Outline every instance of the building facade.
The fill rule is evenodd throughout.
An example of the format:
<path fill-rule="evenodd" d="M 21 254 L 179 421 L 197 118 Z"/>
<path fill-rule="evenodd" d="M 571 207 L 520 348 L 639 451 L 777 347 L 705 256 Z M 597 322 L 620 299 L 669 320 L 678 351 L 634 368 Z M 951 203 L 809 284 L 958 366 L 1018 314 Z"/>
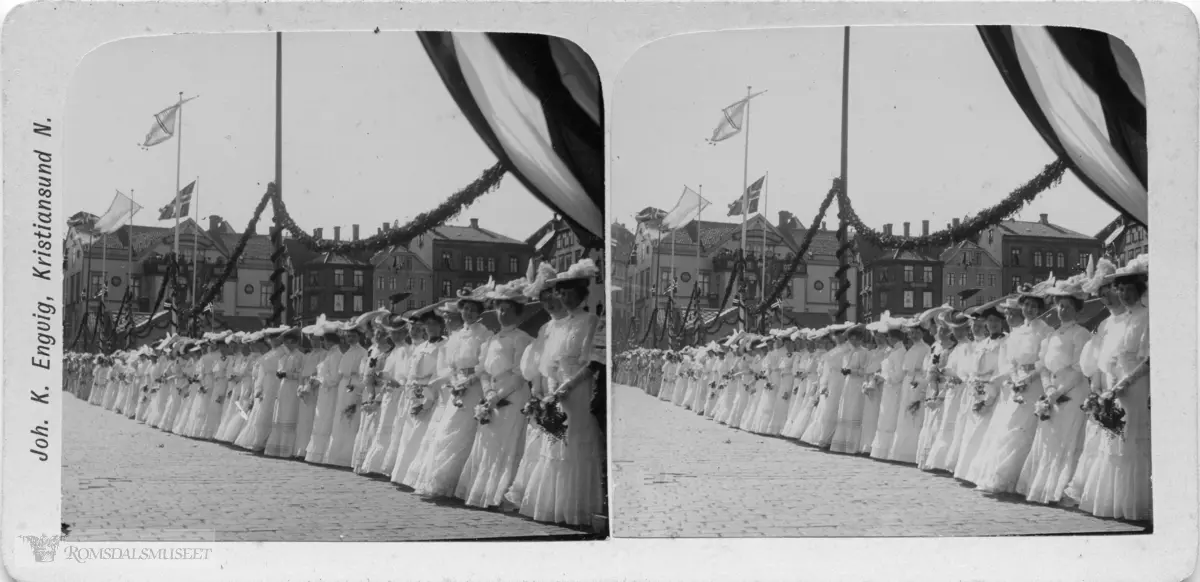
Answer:
<path fill-rule="evenodd" d="M 457 291 L 471 289 L 486 284 L 490 278 L 500 283 L 526 275 L 529 260 L 534 256 L 533 245 L 497 233 L 480 226 L 478 219 L 471 219 L 469 227 L 449 226 L 440 226 L 409 243 L 408 249 L 430 268 L 432 280 L 431 301 L 437 301 L 457 296 Z"/>
<path fill-rule="evenodd" d="M 371 260 L 374 270 L 374 309 L 387 308 L 400 312 L 417 309 L 431 304 L 434 299 L 434 275 L 432 270 L 419 256 L 403 247 L 397 247 L 376 254 Z M 404 293 L 410 294 L 396 304 L 391 298 Z"/>
<path fill-rule="evenodd" d="M 599 248 L 590 248 L 584 243 L 592 238 L 581 235 L 565 221 L 556 218 L 550 220 L 527 238 L 526 242 L 533 247 L 535 259 L 548 263 L 558 272 L 564 272 L 573 264 L 584 258 L 591 258 L 598 268 L 597 275 L 591 281 L 585 307 L 589 312 L 600 313 L 609 308 L 607 304 L 605 279 L 608 273 L 605 264 L 605 254 Z"/>
<path fill-rule="evenodd" d="M 1022 283 L 1036 283 L 1046 279 L 1052 274 L 1062 279 L 1084 270 L 1090 259 L 1099 258 L 1103 250 L 1102 241 L 1051 223 L 1047 214 L 1041 214 L 1038 222 L 1006 221 L 981 233 L 977 243 L 995 257 L 1002 265 L 1003 288 L 1005 293 L 1013 293 Z"/>
<path fill-rule="evenodd" d="M 1146 227 L 1123 217 L 1118 217 L 1094 237 L 1103 242 L 1103 252 L 1119 266 L 1123 266 L 1130 260 L 1138 256 L 1148 253 L 1148 231 Z"/>
<path fill-rule="evenodd" d="M 947 304 L 958 309 L 981 305 L 1005 295 L 1002 266 L 990 253 L 972 241 L 962 241 L 944 250 L 939 258 L 943 265 L 942 294 Z"/>
<path fill-rule="evenodd" d="M 858 304 L 863 321 L 876 321 L 885 310 L 893 317 L 910 317 L 930 308 L 943 305 L 945 300 L 942 287 L 943 267 L 939 249 L 920 247 L 903 250 L 878 248 L 863 239 L 858 244 L 859 259 L 863 265 L 859 280 Z M 910 223 L 903 223 L 903 237 L 911 237 Z M 922 221 L 922 235 L 929 235 L 929 221 Z M 883 228 L 884 234 L 893 235 L 893 224 L 886 224 Z"/>

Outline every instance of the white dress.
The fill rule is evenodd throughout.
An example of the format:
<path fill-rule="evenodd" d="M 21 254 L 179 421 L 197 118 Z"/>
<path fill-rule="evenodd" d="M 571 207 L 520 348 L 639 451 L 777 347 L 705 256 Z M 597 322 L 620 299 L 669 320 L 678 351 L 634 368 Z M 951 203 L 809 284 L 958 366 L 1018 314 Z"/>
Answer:
<path fill-rule="evenodd" d="M 523 378 L 531 384 L 531 399 L 535 398 L 539 400 L 547 396 L 547 379 L 553 372 L 550 359 L 544 356 L 549 346 L 557 345 L 559 335 L 564 327 L 563 318 L 552 316 L 551 320 L 542 326 L 533 342 L 527 347 L 521 359 L 520 366 Z M 539 459 L 544 436 L 539 426 L 527 417 L 524 448 L 514 480 L 505 496 L 505 505 L 519 508 L 524 496 L 525 487 L 533 470 Z"/>
<path fill-rule="evenodd" d="M 458 480 L 455 496 L 471 506 L 484 507 L 500 506 L 515 478 L 523 450 L 527 419 L 521 412 L 522 405 L 530 398 L 530 388 L 521 371 L 521 358 L 534 339 L 517 328 L 502 329 L 483 345 L 477 372 L 481 374 L 485 396 L 491 394 L 508 404 L 494 408 L 488 423 L 479 425 L 470 454 Z"/>
<path fill-rule="evenodd" d="M 409 486 L 414 482 L 419 473 L 419 469 L 413 470 L 423 448 L 429 428 L 440 408 L 438 404 L 440 400 L 438 386 L 436 382 L 438 364 L 446 343 L 441 337 L 431 341 L 425 341 L 414 346 L 409 366 L 408 382 L 404 388 L 409 405 L 407 409 L 399 411 L 405 420 L 397 448 L 396 460 L 391 475 L 391 481 Z M 411 473 L 412 481 L 406 481 Z"/>
<path fill-rule="evenodd" d="M 335 419 L 339 413 L 336 407 L 339 396 L 339 366 L 344 353 L 340 347 L 335 347 L 327 351 L 324 359 L 318 365 L 317 375 L 321 383 L 318 393 L 312 432 L 305 450 L 305 461 L 311 463 L 324 464 Z"/>
<path fill-rule="evenodd" d="M 877 459 L 887 459 L 894 441 L 896 425 L 899 418 L 900 403 L 905 375 L 904 362 L 907 351 L 902 343 L 897 343 L 890 348 L 880 368 L 880 373 L 883 379 L 879 389 L 880 406 L 879 419 L 870 450 L 870 456 Z"/>
<path fill-rule="evenodd" d="M 383 392 L 380 408 L 380 417 L 377 428 L 363 463 L 363 472 L 370 474 L 390 475 L 398 448 L 398 432 L 403 430 L 403 415 L 400 411 L 407 408 L 400 369 L 407 365 L 409 347 L 404 344 L 393 349 L 388 353 L 380 371 L 381 383 L 380 388 Z"/>
<path fill-rule="evenodd" d="M 233 445 L 259 453 L 264 449 L 269 436 L 274 417 L 275 402 L 277 398 L 281 381 L 277 376 L 280 361 L 283 357 L 285 348 L 280 346 L 270 350 L 261 356 L 256 373 L 251 403 L 252 408 L 245 425 Z"/>
<path fill-rule="evenodd" d="M 900 396 L 897 407 L 896 432 L 886 459 L 906 463 L 915 463 L 925 408 L 923 401 L 927 386 L 928 380 L 924 367 L 931 350 L 929 346 L 919 339 L 906 353 L 903 366 L 905 375 L 900 387 Z"/>
<path fill-rule="evenodd" d="M 284 374 L 279 387 L 270 433 L 265 445 L 264 454 L 271 457 L 292 458 L 296 447 L 296 437 L 297 419 L 299 412 L 299 399 L 298 392 L 304 361 L 304 354 L 298 349 L 286 349 L 278 367 L 278 372 Z"/>
<path fill-rule="evenodd" d="M 322 348 L 308 352 L 303 357 L 303 364 L 300 374 L 300 387 L 301 393 L 296 425 L 296 433 L 294 457 L 303 458 L 306 454 L 311 437 L 319 398 L 321 381 L 317 372 L 319 364 L 323 361 L 326 355 L 326 350 Z"/>
<path fill-rule="evenodd" d="M 343 355 L 339 362 L 337 374 L 338 379 L 332 429 L 323 461 L 326 464 L 345 467 L 351 467 L 353 459 L 354 445 L 360 421 L 361 411 L 358 406 L 361 399 L 363 387 L 363 378 L 361 372 L 362 361 L 367 357 L 367 351 L 360 345 L 354 343 Z M 356 407 L 348 415 L 347 410 L 352 406 Z"/>
<path fill-rule="evenodd" d="M 978 341 L 969 366 L 971 373 L 965 389 L 970 395 L 966 409 L 967 420 L 963 425 L 963 434 L 957 460 L 955 464 L 954 476 L 959 479 L 968 479 L 967 475 L 980 450 L 994 411 L 996 402 L 1000 395 L 1003 377 L 999 368 L 1000 354 L 1006 337 L 1000 336 Z M 986 405 L 977 413 L 973 407 L 977 399 Z"/>

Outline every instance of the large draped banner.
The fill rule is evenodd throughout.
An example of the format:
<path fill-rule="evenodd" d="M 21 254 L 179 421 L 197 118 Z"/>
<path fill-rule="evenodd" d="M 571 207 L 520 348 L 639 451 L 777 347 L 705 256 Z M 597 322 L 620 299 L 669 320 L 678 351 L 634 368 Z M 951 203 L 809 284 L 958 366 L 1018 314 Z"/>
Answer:
<path fill-rule="evenodd" d="M 418 32 L 419 37 L 452 97 L 479 135 L 510 172 L 520 180 L 531 193 L 565 219 L 595 237 L 590 246 L 602 245 L 605 236 L 604 211 L 603 103 L 598 72 L 590 58 L 579 47 L 566 40 L 537 34 Z"/>
<path fill-rule="evenodd" d="M 1102 32 L 1077 28 L 1022 26 L 979 26 L 979 32 L 1008 88 L 1031 122 L 1052 149 L 1071 164 L 1072 171 L 1096 194 L 1127 216 L 1145 225 L 1148 219 L 1145 85 L 1135 55 L 1121 40 Z"/>

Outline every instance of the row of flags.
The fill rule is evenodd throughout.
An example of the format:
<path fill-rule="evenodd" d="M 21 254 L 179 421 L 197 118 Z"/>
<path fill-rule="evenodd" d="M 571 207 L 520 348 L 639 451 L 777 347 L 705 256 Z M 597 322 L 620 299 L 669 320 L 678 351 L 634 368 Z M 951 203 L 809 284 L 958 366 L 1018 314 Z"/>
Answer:
<path fill-rule="evenodd" d="M 96 235 L 114 233 L 124 223 L 143 208 L 130 197 L 118 190 L 115 195 L 108 209 L 90 228 L 90 240 L 95 240 Z M 154 115 L 154 122 L 139 147 L 148 148 L 166 142 L 174 136 L 178 127 L 179 113 L 182 105 L 196 98 L 192 97 L 180 101 Z M 169 203 L 159 209 L 159 220 L 167 220 L 186 217 L 190 214 L 190 205 L 197 182 L 194 180 L 179 191 Z M 80 230 L 87 226 L 83 219 L 68 222 L 68 226 L 75 227 Z"/>

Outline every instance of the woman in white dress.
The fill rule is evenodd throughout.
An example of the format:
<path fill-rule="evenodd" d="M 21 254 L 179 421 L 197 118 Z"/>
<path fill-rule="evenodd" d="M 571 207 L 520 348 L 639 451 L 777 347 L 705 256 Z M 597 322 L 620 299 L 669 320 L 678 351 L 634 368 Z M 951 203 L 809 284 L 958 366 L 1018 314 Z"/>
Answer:
<path fill-rule="evenodd" d="M 521 358 L 521 375 L 531 386 L 530 401 L 523 406 L 521 411 L 526 417 L 525 443 L 514 479 L 502 505 L 507 510 L 519 510 L 530 474 L 538 461 L 545 436 L 541 428 L 534 420 L 540 409 L 542 400 L 549 396 L 551 378 L 553 373 L 552 358 L 545 356 L 548 350 L 559 345 L 559 339 L 567 311 L 550 283 L 558 274 L 548 263 L 542 263 L 536 276 L 525 292 L 527 299 L 537 299 L 550 316 L 550 321 L 544 324 Z M 534 273 L 531 262 L 530 274 Z"/>
<path fill-rule="evenodd" d="M 1004 317 L 996 307 L 1001 301 L 995 301 L 980 308 L 976 316 L 986 322 L 986 335 L 978 338 L 977 344 L 971 359 L 965 366 L 969 372 L 966 390 L 971 391 L 971 399 L 967 408 L 961 444 L 955 465 L 954 476 L 966 481 L 968 472 L 979 452 L 1001 390 L 1001 383 L 1005 377 L 1000 369 L 1000 353 L 1006 338 L 1004 331 Z"/>
<path fill-rule="evenodd" d="M 382 392 L 379 407 L 379 421 L 360 469 L 362 474 L 374 474 L 390 476 L 395 457 L 395 449 L 390 448 L 394 440 L 393 435 L 398 423 L 401 430 L 404 424 L 396 421 L 403 416 L 399 413 L 404 397 L 396 367 L 407 364 L 408 338 L 408 323 L 403 317 L 396 315 L 379 320 L 379 325 L 388 336 L 388 341 L 392 347 L 385 355 L 379 369 L 378 390 Z M 388 459 L 389 448 L 392 453 L 390 463 Z"/>
<path fill-rule="evenodd" d="M 343 326 L 343 332 L 346 336 L 348 347 L 340 360 L 336 374 L 338 381 L 336 392 L 337 397 L 331 433 L 325 453 L 323 463 L 348 468 L 352 466 L 355 439 L 357 435 L 361 414 L 360 405 L 364 384 L 362 363 L 368 356 L 366 349 L 362 345 L 367 319 L 361 316 L 353 322 Z"/>
<path fill-rule="evenodd" d="M 553 359 L 551 381 L 555 387 L 542 403 L 549 410 L 561 410 L 565 415 L 565 433 L 559 437 L 548 435 L 544 440 L 539 457 L 527 483 L 519 513 L 537 521 L 583 525 L 591 524 L 592 516 L 604 509 L 604 440 L 597 420 L 591 412 L 591 406 L 597 367 L 605 364 L 597 361 L 594 335 L 601 326 L 598 317 L 584 310 L 589 284 L 598 271 L 592 260 L 584 259 L 556 277 L 555 287 L 568 314 L 563 321 L 561 340 L 546 354 Z M 554 414 L 542 416 L 544 429 Z"/>
<path fill-rule="evenodd" d="M 410 375 L 416 351 L 426 340 L 424 328 L 416 321 L 407 317 L 393 318 L 393 341 L 401 341 L 400 347 L 393 351 L 389 363 L 390 369 L 391 389 L 395 391 L 396 409 L 387 450 L 383 462 L 385 475 L 392 475 L 399 457 L 403 435 L 413 405 L 412 392 L 409 388 L 411 380 Z"/>
<path fill-rule="evenodd" d="M 319 315 L 319 324 L 306 327 L 302 330 L 311 347 L 304 353 L 299 386 L 299 410 L 297 418 L 295 446 L 293 457 L 300 459 L 305 458 L 313 430 L 321 384 L 318 368 L 328 353 L 324 345 L 324 317 Z"/>
<path fill-rule="evenodd" d="M 281 382 L 279 375 L 281 361 L 286 354 L 280 334 L 284 329 L 274 328 L 263 331 L 262 338 L 271 348 L 260 357 L 254 381 L 254 390 L 250 403 L 251 409 L 245 426 L 234 442 L 235 446 L 255 452 L 262 452 L 265 448 L 274 418 L 275 405 Z"/>
<path fill-rule="evenodd" d="M 966 376 L 962 374 L 962 362 L 968 357 L 971 350 L 970 324 L 972 320 L 962 313 L 957 311 L 944 313 L 940 321 L 951 335 L 952 347 L 942 353 L 936 366 L 939 370 L 938 375 L 942 380 L 939 387 L 938 399 L 942 417 L 927 457 L 920 467 L 924 470 L 952 471 L 957 458 L 957 448 L 955 448 L 955 436 L 958 432 L 959 422 L 963 417 L 963 409 L 970 405 L 970 394 L 964 389 Z"/>
<path fill-rule="evenodd" d="M 826 353 L 821 362 L 820 383 L 817 408 L 812 414 L 809 424 L 800 440 L 808 444 L 824 448 L 829 447 L 836 429 L 842 390 L 845 386 L 846 372 L 845 362 L 851 348 L 844 332 L 848 326 L 841 324 L 828 327 L 836 345 Z"/>
<path fill-rule="evenodd" d="M 384 310 L 375 312 L 369 320 L 371 343 L 366 358 L 360 363 L 360 373 L 363 377 L 363 389 L 359 406 L 360 412 L 359 426 L 354 441 L 352 453 L 351 468 L 356 474 L 368 474 L 367 458 L 382 422 L 383 410 L 383 400 L 386 390 L 386 384 L 383 372 L 389 356 L 395 345 L 391 342 L 389 333 L 383 325 L 382 318 L 388 313 Z"/>
<path fill-rule="evenodd" d="M 476 417 L 479 424 L 471 451 L 458 480 L 455 496 L 470 506 L 493 507 L 501 505 L 516 476 L 523 449 L 527 421 L 520 408 L 531 396 L 530 388 L 521 370 L 522 357 L 533 341 L 532 337 L 518 328 L 526 301 L 524 293 L 529 282 L 523 278 L 497 288 L 486 296 L 494 302 L 501 329 L 483 344 L 476 372 L 482 381 L 483 397 L 475 407 Z"/>
<path fill-rule="evenodd" d="M 415 345 L 409 364 L 408 382 L 404 388 L 410 405 L 408 410 L 401 410 L 405 420 L 398 446 L 397 458 L 391 475 L 391 481 L 411 487 L 406 481 L 411 473 L 413 482 L 420 470 L 413 468 L 422 453 L 429 427 L 440 408 L 439 391 L 444 381 L 438 381 L 438 364 L 441 359 L 446 343 L 443 337 L 444 329 L 444 319 L 437 311 L 438 304 L 433 304 L 414 313 L 412 317 L 417 321 L 426 340 Z"/>
<path fill-rule="evenodd" d="M 196 412 L 196 401 L 202 397 L 201 366 L 200 362 L 202 357 L 203 343 L 193 340 L 185 351 L 182 367 L 182 376 L 179 383 L 181 394 L 178 407 L 173 411 L 174 415 L 168 418 L 166 423 L 167 431 L 175 434 L 182 435 L 190 420 Z"/>
<path fill-rule="evenodd" d="M 492 290 L 492 285 L 477 288 L 472 294 L 460 296 L 457 304 L 464 326 L 447 345 L 438 375 L 445 380 L 440 396 L 445 400 L 440 406 L 442 413 L 424 438 L 431 444 L 421 461 L 420 472 L 411 485 L 418 495 L 433 497 L 449 497 L 454 495 L 460 476 L 470 454 L 478 427 L 474 414 L 474 406 L 483 396 L 483 389 L 477 369 L 480 363 L 482 345 L 493 335 L 479 320 L 484 308 L 484 295 Z"/>
<path fill-rule="evenodd" d="M 869 350 L 863 370 L 863 379 L 861 389 L 864 396 L 864 403 L 862 425 L 857 453 L 869 456 L 878 427 L 882 403 L 877 376 L 888 353 L 889 349 L 886 339 L 886 328 L 881 327 L 879 322 L 866 325 L 865 347 Z"/>
<path fill-rule="evenodd" d="M 1042 354 L 1044 341 L 1055 331 L 1040 317 L 1046 312 L 1043 298 L 1029 293 L 1020 298 L 1020 310 L 1005 310 L 1010 331 L 1000 355 L 1001 373 L 1004 377 L 1000 395 L 974 467 L 969 470 L 967 477 L 981 491 L 996 493 L 1010 493 L 1016 491 L 1017 482 L 1034 441 L 1034 434 L 1040 427 L 1033 408 L 1043 395 L 1045 369 Z"/>
<path fill-rule="evenodd" d="M 844 387 L 838 407 L 838 412 L 834 432 L 830 441 L 830 451 L 839 453 L 858 454 L 861 442 L 863 413 L 866 399 L 863 389 L 867 368 L 870 358 L 870 352 L 863 344 L 863 338 L 866 331 L 862 325 L 856 324 L 847 330 L 846 334 L 849 345 L 843 365 L 843 375 Z"/>
<path fill-rule="evenodd" d="M 292 458 L 296 447 L 296 430 L 299 411 L 299 386 L 302 379 L 301 374 L 303 369 L 304 355 L 300 348 L 302 334 L 299 328 L 291 327 L 280 334 L 284 350 L 281 355 L 276 374 L 280 381 L 276 399 L 276 403 L 269 434 L 264 446 L 264 455 L 271 457 Z"/>
<path fill-rule="evenodd" d="M 953 334 L 945 323 L 945 312 L 937 317 L 936 332 L 936 342 L 925 363 L 926 389 L 924 396 L 925 416 L 918 440 L 916 463 L 919 469 L 929 471 L 936 469 L 931 462 L 934 446 L 945 422 L 948 389 L 950 385 L 946 372 L 947 360 L 955 346 Z"/>
<path fill-rule="evenodd" d="M 320 383 L 311 437 L 305 450 L 305 462 L 317 464 L 324 464 L 335 420 L 339 413 L 336 407 L 339 399 L 340 367 L 341 360 L 350 346 L 346 334 L 340 333 L 341 325 L 330 322 L 324 322 L 324 327 L 318 331 L 324 335 L 324 341 L 329 347 L 323 360 L 319 363 L 316 374 Z"/>
<path fill-rule="evenodd" d="M 1125 411 L 1123 428 L 1119 436 L 1106 429 L 1096 457 L 1092 464 L 1079 504 L 1080 509 L 1097 516 L 1139 521 L 1153 519 L 1151 491 L 1150 358 L 1149 311 L 1143 301 L 1148 290 L 1149 255 L 1141 255 L 1114 273 L 1113 283 L 1122 304 L 1126 307 L 1128 315 L 1108 329 L 1114 340 L 1107 342 L 1099 358 L 1102 368 L 1112 370 L 1112 382 L 1098 400 L 1105 405 L 1115 404 Z"/>
<path fill-rule="evenodd" d="M 231 442 L 240 430 L 240 421 L 234 429 L 235 418 L 241 419 L 239 403 L 243 406 L 245 397 L 243 379 L 248 373 L 248 364 L 252 361 L 250 357 L 250 347 L 246 342 L 246 334 L 242 332 L 236 332 L 225 339 L 232 353 L 226 366 L 227 390 L 224 399 L 224 409 L 221 422 L 216 432 L 215 439 L 221 442 Z"/>
<path fill-rule="evenodd" d="M 208 396 L 209 400 L 204 423 L 196 438 L 208 440 L 213 440 L 223 419 L 224 405 L 226 401 L 225 395 L 228 390 L 228 381 L 227 368 L 232 362 L 230 358 L 231 349 L 225 340 L 233 332 L 223 332 L 214 334 L 212 341 L 216 348 L 211 365 L 211 383 Z"/>
<path fill-rule="evenodd" d="M 924 399 L 928 379 L 924 368 L 930 352 L 930 347 L 925 341 L 924 326 L 928 325 L 932 316 L 937 314 L 938 307 L 927 311 L 905 324 L 905 329 L 912 346 L 906 351 L 903 366 L 904 378 L 900 387 L 900 396 L 898 402 L 895 436 L 886 458 L 892 461 L 915 464 L 920 431 L 923 425 Z"/>
<path fill-rule="evenodd" d="M 1086 416 L 1081 407 L 1089 391 L 1089 384 L 1080 367 L 1080 355 L 1092 335 L 1076 321 L 1088 295 L 1082 291 L 1084 274 L 1060 283 L 1045 292 L 1053 299 L 1061 325 L 1041 345 L 1039 367 L 1046 371 L 1045 395 L 1035 408 L 1037 426 L 1030 450 L 1024 461 L 1014 490 L 1030 501 L 1040 503 L 1058 503 L 1073 475 L 1082 449 Z"/>
<path fill-rule="evenodd" d="M 870 450 L 870 457 L 883 460 L 887 458 L 894 441 L 896 424 L 900 417 L 901 399 L 905 375 L 904 361 L 907 350 L 904 343 L 904 333 L 901 328 L 901 320 L 892 318 L 886 312 L 879 323 L 886 329 L 886 341 L 888 345 L 886 356 L 880 367 L 879 380 L 876 384 L 880 393 L 880 407 L 879 420 Z"/>

